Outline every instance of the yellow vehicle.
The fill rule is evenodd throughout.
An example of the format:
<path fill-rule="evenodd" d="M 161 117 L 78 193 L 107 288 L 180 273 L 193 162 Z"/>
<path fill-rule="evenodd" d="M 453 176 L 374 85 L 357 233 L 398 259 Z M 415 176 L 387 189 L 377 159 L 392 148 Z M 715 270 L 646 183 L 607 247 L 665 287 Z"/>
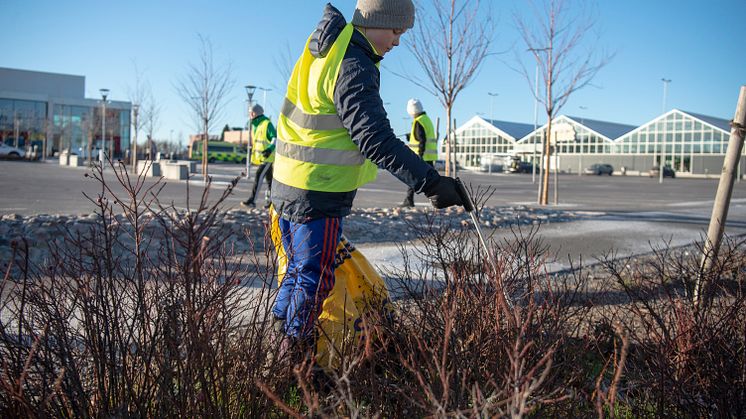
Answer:
<path fill-rule="evenodd" d="M 223 141 L 208 141 L 208 151 L 207 149 L 208 162 L 211 163 L 218 161 L 239 163 L 246 164 L 247 151 L 246 146 Z M 202 152 L 203 148 L 202 141 L 195 141 L 190 148 L 190 160 L 202 160 Z"/>

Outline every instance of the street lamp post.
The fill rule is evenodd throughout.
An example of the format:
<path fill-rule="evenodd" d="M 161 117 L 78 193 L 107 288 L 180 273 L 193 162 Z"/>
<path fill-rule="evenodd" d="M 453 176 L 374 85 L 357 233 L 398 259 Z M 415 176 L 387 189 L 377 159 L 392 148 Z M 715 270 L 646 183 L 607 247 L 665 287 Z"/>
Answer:
<path fill-rule="evenodd" d="M 257 87 L 253 85 L 246 85 L 245 88 L 248 98 L 248 122 L 247 126 L 248 134 L 248 142 L 246 162 L 246 175 L 247 179 L 249 178 L 250 166 L 250 162 L 252 151 L 253 146 L 252 129 L 252 118 L 251 114 L 252 100 Z"/>
<path fill-rule="evenodd" d="M 537 129 L 538 119 L 538 84 L 539 68 L 537 63 L 535 67 L 535 75 L 534 98 L 534 142 L 532 160 L 532 184 L 536 184 L 536 180 L 537 166 L 539 165 L 539 161 L 537 159 L 537 150 L 536 150 L 538 142 L 536 140 L 535 134 Z"/>
<path fill-rule="evenodd" d="M 578 152 L 579 160 L 579 165 L 578 176 L 582 176 L 583 168 L 582 170 L 583 164 L 582 166 L 583 152 L 584 152 L 583 147 L 583 140 L 582 136 L 579 138 L 576 137 L 579 143 L 579 154 Z M 583 111 L 581 117 L 581 122 L 580 120 L 581 125 L 584 125 L 584 116 L 585 112 L 584 111 L 588 109 L 586 106 L 579 106 L 579 108 Z"/>
<path fill-rule="evenodd" d="M 139 104 L 135 103 L 132 107 L 134 116 L 134 123 L 135 133 L 133 142 L 132 147 L 133 150 L 132 155 L 132 169 L 133 173 L 137 174 L 137 148 L 138 128 L 138 124 Z"/>
<path fill-rule="evenodd" d="M 107 97 L 109 93 L 109 89 L 103 88 L 99 90 L 102 97 L 102 139 L 101 150 L 99 156 L 100 161 L 103 168 L 104 158 L 104 150 L 106 150 L 106 103 Z M 107 158 L 111 158 L 110 154 Z"/>
<path fill-rule="evenodd" d="M 667 128 L 666 130 L 667 121 L 663 120 L 663 133 L 661 143 L 661 148 L 659 169 L 659 183 L 663 183 L 664 173 L 665 156 L 666 150 L 666 140 Z M 663 93 L 662 110 L 662 114 L 666 112 L 666 102 L 667 98 L 668 84 L 672 81 L 671 79 L 661 78 L 661 80 L 663 83 Z"/>
<path fill-rule="evenodd" d="M 493 124 L 494 118 L 494 98 L 500 95 L 496 92 L 487 92 L 487 93 L 490 97 L 490 124 Z M 491 174 L 492 165 L 493 161 L 493 153 L 490 152 L 488 173 Z"/>
<path fill-rule="evenodd" d="M 265 114 L 267 112 L 266 101 L 267 92 L 272 91 L 272 89 L 270 88 L 257 87 L 257 89 L 262 91 L 263 93 L 263 101 L 262 106 L 265 110 Z"/>
<path fill-rule="evenodd" d="M 488 92 L 488 94 L 490 97 L 490 119 L 493 120 L 494 120 L 493 106 L 494 100 L 495 97 L 499 96 L 499 93 Z"/>
<path fill-rule="evenodd" d="M 665 113 L 666 111 L 666 105 L 667 98 L 668 84 L 672 81 L 671 79 L 661 78 L 661 80 L 663 83 L 663 94 L 662 105 L 662 109 L 661 113 Z"/>
<path fill-rule="evenodd" d="M 542 145 L 540 157 L 540 161 L 541 167 L 539 172 L 540 176 L 539 187 L 537 191 L 537 202 L 541 205 L 546 205 L 548 200 L 548 190 L 549 172 L 550 166 L 549 162 L 551 154 L 549 152 L 552 146 L 547 141 L 551 126 L 553 115 L 548 115 L 547 127 L 542 133 Z M 539 52 L 546 52 L 548 67 L 545 76 L 545 86 L 547 97 L 546 105 L 549 106 L 551 102 L 551 91 L 550 87 L 552 83 L 552 61 L 551 57 L 552 51 L 552 46 L 544 48 L 528 48 L 527 51 L 532 53 L 536 60 L 535 87 L 534 95 L 535 99 L 535 127 L 537 126 L 538 110 L 538 97 L 539 91 L 538 84 L 540 59 Z M 545 198 L 544 191 L 545 187 L 547 191 L 547 195 Z M 545 155 L 546 157 L 546 167 L 544 166 Z"/>

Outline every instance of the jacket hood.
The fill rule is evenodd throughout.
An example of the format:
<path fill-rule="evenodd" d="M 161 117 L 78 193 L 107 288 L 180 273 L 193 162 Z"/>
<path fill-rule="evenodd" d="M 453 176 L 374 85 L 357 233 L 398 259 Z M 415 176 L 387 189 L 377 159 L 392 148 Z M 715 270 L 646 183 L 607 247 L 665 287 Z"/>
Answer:
<path fill-rule="evenodd" d="M 314 57 L 321 58 L 325 56 L 344 28 L 347 23 L 341 12 L 328 2 L 325 7 L 323 15 L 314 32 L 312 33 L 309 45 L 309 50 Z"/>

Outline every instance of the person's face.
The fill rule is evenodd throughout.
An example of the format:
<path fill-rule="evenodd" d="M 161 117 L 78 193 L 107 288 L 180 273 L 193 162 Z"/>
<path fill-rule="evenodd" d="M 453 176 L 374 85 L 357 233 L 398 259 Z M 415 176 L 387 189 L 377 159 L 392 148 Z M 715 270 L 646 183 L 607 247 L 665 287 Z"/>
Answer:
<path fill-rule="evenodd" d="M 250 110 L 250 115 L 251 119 L 256 119 L 257 115 L 258 116 L 255 112 L 251 111 Z"/>
<path fill-rule="evenodd" d="M 369 28 L 365 28 L 365 35 L 374 46 L 379 54 L 383 56 L 399 44 L 400 37 L 406 32 L 406 29 L 391 29 Z"/>

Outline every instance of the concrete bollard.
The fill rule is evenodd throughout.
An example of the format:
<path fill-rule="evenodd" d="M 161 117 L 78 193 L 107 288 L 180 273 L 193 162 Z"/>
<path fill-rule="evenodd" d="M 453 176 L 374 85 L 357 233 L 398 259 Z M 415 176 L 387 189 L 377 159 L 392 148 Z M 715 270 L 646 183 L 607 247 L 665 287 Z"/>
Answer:
<path fill-rule="evenodd" d="M 184 180 L 188 178 L 189 173 L 188 168 L 186 164 L 176 163 L 160 163 L 163 170 L 163 176 L 168 179 L 179 180 Z"/>
<path fill-rule="evenodd" d="M 139 160 L 137 163 L 137 172 L 138 174 L 142 173 L 147 166 L 147 170 L 144 174 L 145 176 L 156 177 L 161 177 L 161 167 L 160 163 L 148 160 Z"/>
<path fill-rule="evenodd" d="M 69 165 L 75 167 L 80 167 L 84 166 L 85 157 L 78 155 L 70 155 L 69 158 Z"/>

